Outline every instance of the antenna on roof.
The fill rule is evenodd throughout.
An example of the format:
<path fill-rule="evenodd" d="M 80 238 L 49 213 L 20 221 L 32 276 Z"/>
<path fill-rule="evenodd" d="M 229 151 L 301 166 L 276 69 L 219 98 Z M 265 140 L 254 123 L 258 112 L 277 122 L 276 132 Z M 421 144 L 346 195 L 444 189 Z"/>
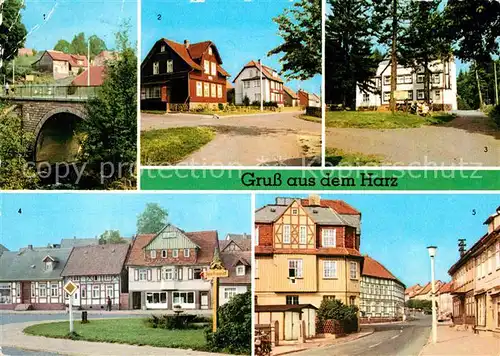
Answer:
<path fill-rule="evenodd" d="M 465 254 L 466 248 L 466 239 L 465 239 L 461 238 L 463 239 L 458 239 L 459 243 L 458 244 L 460 256 L 461 257 Z"/>

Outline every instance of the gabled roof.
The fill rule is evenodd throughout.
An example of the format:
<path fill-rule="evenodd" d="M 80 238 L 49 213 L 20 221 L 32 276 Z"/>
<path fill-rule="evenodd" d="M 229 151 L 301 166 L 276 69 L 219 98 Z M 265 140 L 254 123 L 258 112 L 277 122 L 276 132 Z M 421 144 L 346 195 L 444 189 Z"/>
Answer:
<path fill-rule="evenodd" d="M 451 293 L 453 288 L 453 281 L 446 283 L 439 288 L 438 294 Z"/>
<path fill-rule="evenodd" d="M 418 291 L 423 287 L 419 285 L 421 284 L 417 284 L 415 285 L 414 285 L 405 289 L 405 294 L 407 294 L 411 297 Z"/>
<path fill-rule="evenodd" d="M 430 291 L 431 293 L 432 286 L 431 282 L 428 282 L 422 289 L 418 291 L 415 295 L 424 295 L 429 293 Z M 435 283 L 436 289 L 439 290 L 439 289 L 443 283 L 442 281 L 438 280 L 436 280 Z"/>
<path fill-rule="evenodd" d="M 251 259 L 252 255 L 251 251 L 233 251 L 231 252 L 221 252 L 220 256 L 224 266 L 229 272 L 229 276 L 225 278 L 221 278 L 220 281 L 221 284 L 236 284 L 251 285 Z M 244 276 L 236 276 L 236 267 L 239 265 L 244 265 L 246 272 Z"/>
<path fill-rule="evenodd" d="M 399 283 L 404 286 L 404 284 L 391 273 L 386 267 L 376 260 L 371 257 L 367 255 L 364 257 L 364 261 L 362 269 L 362 275 L 365 276 L 393 280 Z"/>
<path fill-rule="evenodd" d="M 203 263 L 203 264 L 212 262 L 215 248 L 219 248 L 217 231 L 198 231 L 196 232 L 184 232 L 185 235 L 195 244 L 199 247 L 197 255 L 197 263 Z M 129 255 L 126 262 L 126 265 L 131 266 L 155 266 L 158 264 L 153 261 L 147 261 L 145 258 L 144 248 L 159 234 L 140 234 L 142 235 L 137 235 L 132 244 Z"/>
<path fill-rule="evenodd" d="M 87 58 L 85 55 L 73 54 L 69 54 L 59 51 L 51 50 L 47 50 L 45 51 L 53 60 L 69 62 L 72 66 L 78 66 L 82 67 L 83 66 L 87 66 Z M 78 63 L 79 60 L 82 61 L 82 65 Z M 36 64 L 40 59 L 35 62 Z"/>
<path fill-rule="evenodd" d="M 232 243 L 233 243 L 237 246 L 238 246 L 241 251 L 250 251 L 251 249 L 251 240 L 252 239 L 248 238 L 244 240 L 223 240 L 219 241 L 219 247 L 221 252 L 224 252 L 227 247 Z"/>
<path fill-rule="evenodd" d="M 297 93 L 293 91 L 293 90 L 286 86 L 283 86 L 284 91 L 291 97 L 294 99 L 298 99 L 298 97 Z"/>
<path fill-rule="evenodd" d="M 270 80 L 275 81 L 282 83 L 284 82 L 278 75 L 274 76 L 273 77 L 273 72 L 278 73 L 274 69 L 265 65 L 261 65 L 258 61 L 251 60 L 246 64 L 238 74 L 233 81 L 233 83 L 235 82 L 238 77 L 243 71 L 246 68 L 255 68 L 260 71 L 262 71 L 262 76 Z M 255 79 L 260 77 L 260 75 L 261 74 L 257 75 Z"/>
<path fill-rule="evenodd" d="M 246 240 L 250 238 L 250 235 L 246 234 L 247 233 L 240 234 L 228 233 L 225 239 L 228 240 L 238 241 L 241 240 Z"/>
<path fill-rule="evenodd" d="M 98 245 L 100 241 L 96 238 L 64 238 L 62 239 L 61 240 L 60 247 L 63 248 L 77 247 L 79 246 Z"/>
<path fill-rule="evenodd" d="M 91 66 L 90 69 L 90 86 L 102 86 L 106 76 L 106 66 Z M 78 86 L 88 86 L 88 70 L 86 69 L 76 77 L 72 82 L 73 85 Z"/>
<path fill-rule="evenodd" d="M 4 252 L 0 257 L 0 281 L 19 281 L 42 280 L 52 280 L 61 278 L 61 273 L 72 250 L 71 248 L 47 248 L 43 249 L 25 249 L 18 252 L 10 251 Z M 47 258 L 50 255 L 50 259 L 56 261 L 51 270 L 46 270 L 43 260 Z"/>
<path fill-rule="evenodd" d="M 79 276 L 102 275 L 117 275 L 121 273 L 126 259 L 129 248 L 128 242 L 123 244 L 111 244 L 75 247 L 69 257 L 65 267 L 62 273 L 62 276 Z"/>

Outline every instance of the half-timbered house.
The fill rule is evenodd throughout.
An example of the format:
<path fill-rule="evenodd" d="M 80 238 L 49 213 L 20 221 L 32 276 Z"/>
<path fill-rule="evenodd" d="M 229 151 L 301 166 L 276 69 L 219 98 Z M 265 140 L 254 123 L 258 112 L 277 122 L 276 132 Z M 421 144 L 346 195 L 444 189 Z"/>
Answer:
<path fill-rule="evenodd" d="M 73 296 L 73 305 L 85 309 L 105 309 L 108 297 L 111 299 L 113 309 L 128 309 L 128 274 L 124 266 L 130 246 L 127 242 L 122 244 L 112 244 L 85 246 L 75 247 L 71 253 L 62 274 L 65 283 L 71 280 L 79 287 Z M 67 294 L 65 297 L 67 303 L 69 301 Z"/>
<path fill-rule="evenodd" d="M 134 239 L 126 265 L 129 273 L 129 305 L 135 309 L 171 309 L 175 306 L 179 306 L 184 309 L 209 309 L 211 297 L 210 293 L 211 281 L 203 278 L 203 272 L 208 269 L 213 259 L 215 250 L 219 249 L 217 231 L 186 232 L 168 223 L 159 233 L 139 235 Z"/>
<path fill-rule="evenodd" d="M 227 103 L 227 92 L 226 88 L 227 78 L 231 75 L 222 68 L 222 60 L 219 51 L 213 42 L 207 41 L 192 44 L 186 39 L 183 44 L 163 38 L 155 43 L 141 65 L 141 109 L 172 109 L 176 106 L 192 109 L 201 106 L 214 106 Z"/>
<path fill-rule="evenodd" d="M 0 258 L 0 288 L 2 291 L 0 299 L 0 309 L 6 309 L 27 310 L 31 309 L 40 310 L 49 310 L 64 309 L 65 303 L 62 290 L 62 285 L 63 281 L 61 273 L 71 252 L 72 248 L 34 248 L 31 244 L 27 248 L 23 248 L 18 251 L 4 251 Z"/>

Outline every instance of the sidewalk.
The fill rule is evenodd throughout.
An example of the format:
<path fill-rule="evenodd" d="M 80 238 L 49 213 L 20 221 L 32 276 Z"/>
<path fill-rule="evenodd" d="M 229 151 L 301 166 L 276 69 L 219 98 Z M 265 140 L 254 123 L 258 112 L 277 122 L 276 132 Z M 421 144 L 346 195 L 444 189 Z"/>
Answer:
<path fill-rule="evenodd" d="M 475 334 L 470 331 L 457 331 L 448 326 L 439 326 L 437 330 L 438 335 L 436 344 L 432 344 L 430 338 L 428 343 L 423 348 L 419 356 L 432 356 L 445 355 L 454 356 L 465 355 L 469 356 L 473 355 L 488 356 L 496 356 L 500 355 L 500 339 L 492 336 Z"/>
<path fill-rule="evenodd" d="M 120 355 L 143 356 L 147 355 L 190 356 L 219 356 L 220 354 L 181 349 L 163 348 L 148 346 L 141 346 L 121 344 L 83 341 L 76 341 L 64 339 L 47 338 L 36 336 L 25 335 L 22 330 L 31 325 L 41 323 L 40 321 L 0 325 L 0 346 L 18 348 L 26 350 L 39 351 L 57 353 L 64 355 L 114 355 L 112 356 Z M 60 320 L 44 321 L 42 323 L 54 322 L 59 322 Z"/>
<path fill-rule="evenodd" d="M 319 338 L 308 340 L 304 343 L 291 342 L 285 341 L 280 341 L 280 345 L 272 348 L 272 356 L 284 355 L 296 352 L 325 347 L 345 343 L 351 341 L 370 335 L 374 333 L 375 329 L 371 328 L 363 328 L 363 330 L 358 333 L 350 334 L 344 337 L 335 338 L 333 335 L 326 336 L 325 338 Z"/>

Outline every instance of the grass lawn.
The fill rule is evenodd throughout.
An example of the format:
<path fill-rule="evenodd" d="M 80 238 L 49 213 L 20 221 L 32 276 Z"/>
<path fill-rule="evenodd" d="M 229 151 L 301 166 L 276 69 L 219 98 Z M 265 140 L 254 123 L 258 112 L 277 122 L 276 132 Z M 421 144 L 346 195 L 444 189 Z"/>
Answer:
<path fill-rule="evenodd" d="M 206 343 L 203 329 L 175 330 L 160 329 L 148 327 L 145 323 L 145 319 L 139 318 L 132 318 L 128 319 L 122 318 L 119 319 L 91 320 L 88 324 L 74 323 L 74 329 L 77 335 L 71 338 L 75 340 L 84 340 L 98 342 L 120 343 L 138 345 L 147 345 L 159 347 L 181 348 L 199 350 L 206 350 Z M 38 324 L 27 327 L 24 331 L 26 334 L 56 338 L 68 338 L 69 322 L 55 322 Z"/>
<path fill-rule="evenodd" d="M 340 149 L 326 147 L 325 162 L 327 166 L 354 166 L 352 167 L 361 166 L 380 166 L 383 161 L 383 157 L 376 155 L 367 155 L 360 153 L 354 153 L 346 152 Z"/>
<path fill-rule="evenodd" d="M 302 115 L 300 115 L 299 118 L 304 120 L 309 121 L 321 123 L 322 121 L 322 119 L 318 117 L 306 115 L 304 114 Z"/>
<path fill-rule="evenodd" d="M 345 128 L 363 128 L 384 129 L 407 128 L 413 128 L 425 125 L 439 125 L 450 121 L 454 119 L 455 115 L 439 112 L 433 113 L 432 116 L 426 117 L 398 112 L 393 115 L 389 112 L 363 111 L 330 111 L 326 113 L 326 127 Z"/>
<path fill-rule="evenodd" d="M 144 113 L 158 115 L 165 115 L 166 113 L 166 111 L 164 110 L 141 110 L 141 113 Z"/>
<path fill-rule="evenodd" d="M 146 131 L 141 133 L 141 163 L 144 165 L 168 165 L 177 163 L 209 142 L 215 137 L 215 130 L 205 127 L 181 127 Z"/>

